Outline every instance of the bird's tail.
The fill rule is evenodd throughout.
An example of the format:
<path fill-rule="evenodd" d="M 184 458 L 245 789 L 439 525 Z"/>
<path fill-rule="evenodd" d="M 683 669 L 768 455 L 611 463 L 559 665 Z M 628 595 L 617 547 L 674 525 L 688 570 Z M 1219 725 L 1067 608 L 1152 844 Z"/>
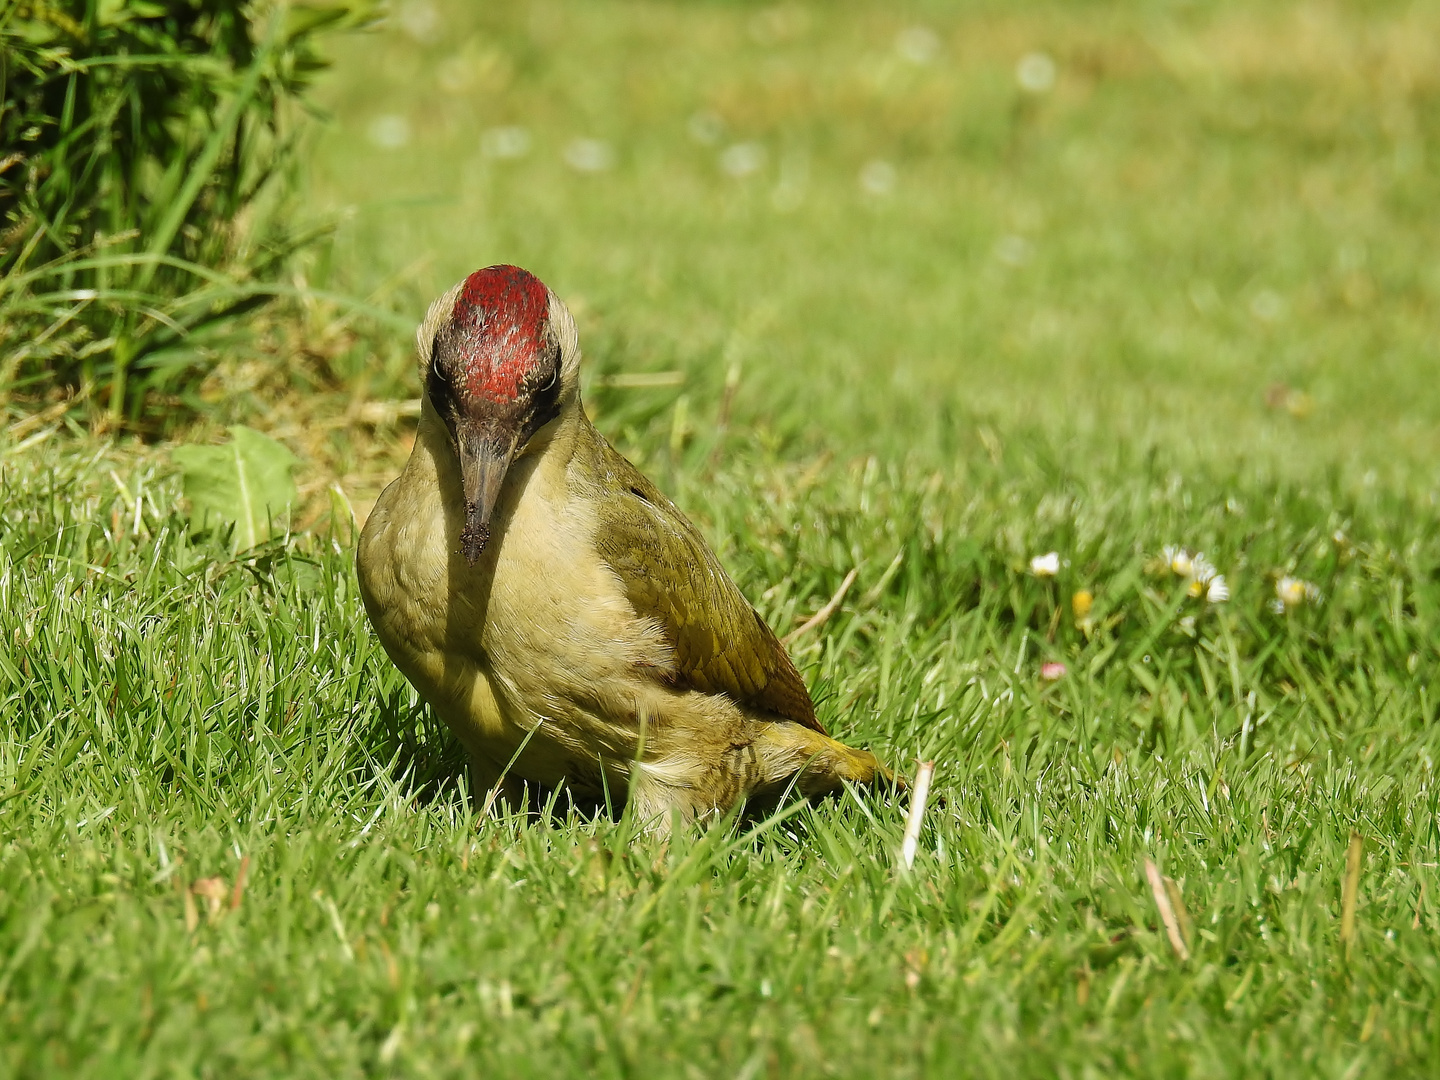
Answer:
<path fill-rule="evenodd" d="M 869 751 L 852 748 L 832 738 L 792 722 L 767 723 L 753 743 L 765 777 L 759 790 L 788 787 L 793 781 L 797 790 L 811 799 L 840 791 L 846 782 L 862 786 L 891 787 L 896 785 L 896 776 Z"/>

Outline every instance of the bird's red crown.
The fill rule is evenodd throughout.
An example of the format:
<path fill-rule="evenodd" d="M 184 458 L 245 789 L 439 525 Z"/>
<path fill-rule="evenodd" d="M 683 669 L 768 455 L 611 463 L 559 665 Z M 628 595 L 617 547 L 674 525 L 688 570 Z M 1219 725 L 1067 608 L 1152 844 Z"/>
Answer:
<path fill-rule="evenodd" d="M 460 380 L 467 395 L 499 402 L 515 400 L 526 376 L 539 358 L 545 343 L 549 308 L 549 290 L 539 279 L 520 267 L 499 264 L 474 272 L 466 279 L 451 314 L 451 322 L 458 334 Z"/>

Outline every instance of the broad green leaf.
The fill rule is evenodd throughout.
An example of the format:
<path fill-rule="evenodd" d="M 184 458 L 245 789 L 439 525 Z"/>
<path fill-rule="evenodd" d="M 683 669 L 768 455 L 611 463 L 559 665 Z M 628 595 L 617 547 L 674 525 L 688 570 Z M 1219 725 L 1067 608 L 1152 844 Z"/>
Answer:
<path fill-rule="evenodd" d="M 247 550 L 269 538 L 274 528 L 296 503 L 298 495 L 291 471 L 298 460 L 284 445 L 246 426 L 230 427 L 231 441 L 221 446 L 194 445 L 177 448 L 171 456 L 182 471 L 184 496 L 191 502 L 191 523 L 197 530 L 212 526 L 218 521 L 234 523 L 236 550 Z"/>

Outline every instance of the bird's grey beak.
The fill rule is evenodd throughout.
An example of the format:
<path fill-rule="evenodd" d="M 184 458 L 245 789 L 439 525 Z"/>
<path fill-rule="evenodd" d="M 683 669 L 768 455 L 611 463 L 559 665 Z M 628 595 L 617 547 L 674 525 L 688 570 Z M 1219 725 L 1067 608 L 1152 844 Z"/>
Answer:
<path fill-rule="evenodd" d="M 491 518 L 514 453 L 516 437 L 491 425 L 462 421 L 456 427 L 457 448 L 460 460 L 466 519 L 461 536 L 461 550 L 469 564 L 473 566 L 479 559 L 489 540 Z"/>

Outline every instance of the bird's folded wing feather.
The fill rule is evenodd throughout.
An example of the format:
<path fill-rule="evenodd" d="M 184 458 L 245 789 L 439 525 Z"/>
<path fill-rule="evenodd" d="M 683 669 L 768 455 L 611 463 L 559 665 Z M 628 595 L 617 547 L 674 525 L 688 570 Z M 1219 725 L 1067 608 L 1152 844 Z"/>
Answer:
<path fill-rule="evenodd" d="M 724 570 L 694 525 L 642 474 L 596 433 L 597 460 L 594 475 L 604 490 L 598 504 L 597 544 L 600 554 L 619 577 L 637 614 L 657 621 L 674 651 L 676 670 L 681 684 L 703 692 L 723 692 L 739 703 L 765 710 L 823 733 L 807 689 L 783 646 Z"/>

